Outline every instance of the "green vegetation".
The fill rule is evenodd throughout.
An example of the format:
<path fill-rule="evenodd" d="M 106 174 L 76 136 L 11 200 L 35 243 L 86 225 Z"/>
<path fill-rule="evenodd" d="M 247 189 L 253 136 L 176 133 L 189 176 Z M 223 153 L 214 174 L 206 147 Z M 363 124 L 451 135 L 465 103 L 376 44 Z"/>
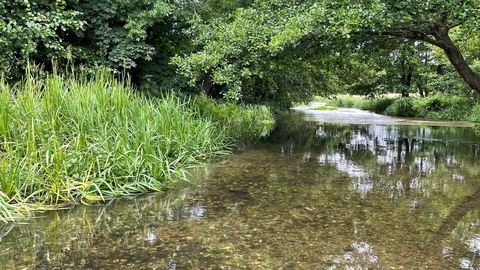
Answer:
<path fill-rule="evenodd" d="M 229 98 L 260 102 L 274 101 L 282 105 L 309 100 L 314 95 L 329 95 L 333 93 L 344 93 L 374 95 L 395 92 L 407 97 L 411 92 L 417 92 L 421 95 L 428 95 L 433 92 L 466 92 L 472 89 L 480 93 L 480 77 L 478 73 L 478 47 L 470 45 L 471 39 L 476 45 L 480 34 L 480 26 L 477 19 L 479 0 L 467 1 L 461 5 L 443 0 L 417 2 L 385 0 L 379 1 L 323 1 L 313 0 L 301 1 L 270 0 L 266 1 L 227 1 L 237 3 L 248 3 L 223 16 L 218 16 L 211 20 L 202 20 L 202 13 L 193 22 L 193 43 L 201 49 L 191 52 L 185 52 L 173 58 L 173 62 L 192 85 L 200 83 L 206 92 L 219 91 Z"/>
<path fill-rule="evenodd" d="M 274 126 L 275 120 L 267 106 L 254 106 L 250 105 L 240 106 L 230 102 L 226 102 L 214 101 L 202 95 L 196 97 L 194 103 L 202 119 L 211 119 L 215 122 L 222 123 L 225 127 L 229 136 L 237 140 L 246 140 L 253 139 L 265 136 L 269 133 Z"/>
<path fill-rule="evenodd" d="M 14 202 L 51 202 L 89 200 L 127 193 L 161 189 L 169 183 L 159 179 L 181 177 L 181 167 L 225 152 L 225 146 L 239 139 L 250 139 L 267 134 L 273 123 L 270 111 L 286 111 L 295 104 L 311 101 L 313 97 L 343 94 L 362 95 L 377 99 L 358 100 L 338 99 L 338 106 L 357 107 L 391 115 L 478 121 L 480 113 L 475 97 L 469 97 L 471 91 L 480 92 L 480 25 L 477 17 L 480 0 L 464 1 L 461 5 L 453 1 L 437 0 L 416 2 L 387 0 L 369 1 L 212 0 L 198 1 L 136 0 L 79 1 L 75 0 L 40 1 L 36 0 L 0 1 L 0 72 L 2 79 L 1 121 L 3 176 L 1 193 L 0 210 L 7 213 Z M 23 78 L 29 62 L 41 64 L 47 75 Z M 123 83 L 116 82 L 110 73 L 130 78 L 133 87 L 127 86 L 127 97 Z M 74 65 L 83 69 L 83 74 L 70 75 L 67 67 Z M 406 99 L 377 98 L 390 93 L 397 93 Z M 411 99 L 412 92 L 426 99 Z M 150 165 L 155 161 L 169 170 Z M 136 92 L 147 93 L 148 99 Z M 117 157 L 109 153 L 123 153 Z"/>
<path fill-rule="evenodd" d="M 164 190 L 178 180 L 185 178 L 183 168 L 220 155 L 229 154 L 234 141 L 232 132 L 227 129 L 232 123 L 221 124 L 212 117 L 206 117 L 207 111 L 218 109 L 214 113 L 217 119 L 233 111 L 241 116 L 234 118 L 240 127 L 247 129 L 251 126 L 274 123 L 268 109 L 254 107 L 242 108 L 231 105 L 218 105 L 203 98 L 180 99 L 170 94 L 160 99 L 150 99 L 135 93 L 128 83 L 119 82 L 112 74 L 104 69 L 98 69 L 92 77 L 78 72 L 68 77 L 54 74 L 43 76 L 37 72 L 29 72 L 22 83 L 12 86 L 0 81 L 0 220 L 11 219 L 14 213 L 30 209 L 42 209 L 52 204 L 83 202 L 106 199 L 115 196 Z M 248 130 L 239 129 L 234 130 L 248 135 Z M 251 136 L 258 136 L 258 127 Z M 233 108 L 225 112 L 223 106 Z M 258 115 L 249 118 L 243 115 Z"/>
<path fill-rule="evenodd" d="M 339 96 L 330 99 L 320 98 L 316 99 L 326 103 L 331 106 L 355 108 L 372 111 L 381 114 L 385 114 L 391 116 L 423 118 L 434 120 L 442 120 L 465 121 L 480 122 L 480 100 L 475 96 L 461 96 L 457 95 L 453 96 L 444 94 L 436 94 L 424 98 L 416 97 L 400 98 L 402 97 L 369 98 L 365 98 L 358 96 Z"/>
<path fill-rule="evenodd" d="M 324 102 L 329 106 L 348 108 L 360 108 L 364 109 L 363 106 L 366 100 L 357 96 L 341 95 L 331 98 L 327 98 L 317 97 L 316 96 L 315 101 Z"/>
<path fill-rule="evenodd" d="M 60 0 L 52 2 L 25 0 L 0 3 L 0 44 L 4 50 L 0 57 L 0 71 L 9 83 L 16 83 L 22 75 L 28 60 L 41 64 L 49 71 L 53 70 L 52 59 L 62 68 L 73 62 L 76 66 L 87 65 L 92 73 L 96 67 L 106 67 L 118 72 L 128 72 L 137 88 L 159 98 L 172 91 L 186 93 L 203 93 L 212 98 L 233 100 L 241 104 L 263 104 L 279 110 L 286 110 L 295 103 L 306 102 L 319 95 L 348 94 L 376 96 L 388 93 L 400 93 L 404 98 L 415 92 L 423 97 L 432 93 L 465 94 L 471 90 L 480 91 L 480 52 L 480 25 L 477 19 L 479 0 L 466 1 L 460 5 L 443 0 L 417 2 L 385 0 L 377 1 L 341 1 L 231 0 L 177 1 L 158 0 L 94 1 Z"/>
<path fill-rule="evenodd" d="M 316 110 L 329 110 L 331 111 L 339 109 L 337 107 L 327 106 L 319 106 L 313 109 Z"/>

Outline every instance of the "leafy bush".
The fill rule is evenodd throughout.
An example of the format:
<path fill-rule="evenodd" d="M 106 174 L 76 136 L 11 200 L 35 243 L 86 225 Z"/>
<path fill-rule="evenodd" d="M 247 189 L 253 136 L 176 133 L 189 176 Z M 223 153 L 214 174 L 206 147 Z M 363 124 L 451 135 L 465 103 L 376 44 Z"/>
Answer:
<path fill-rule="evenodd" d="M 418 113 L 417 117 L 440 120 L 453 120 L 462 121 L 471 119 L 470 115 L 472 115 L 472 108 L 475 107 L 476 102 L 474 97 L 466 95 L 457 95 L 438 94 L 423 98 L 417 98 L 417 107 Z"/>
<path fill-rule="evenodd" d="M 224 101 L 218 101 L 208 98 L 203 95 L 198 95 L 193 98 L 190 103 L 192 108 L 198 111 L 198 115 L 203 119 L 208 119 L 221 124 L 225 127 L 228 135 L 236 140 L 241 140 L 245 142 L 249 140 L 267 135 L 274 126 L 275 120 L 268 107 L 260 105 L 250 105 L 240 106 L 232 102 Z"/>
<path fill-rule="evenodd" d="M 366 105 L 364 105 L 366 101 L 363 97 L 357 96 L 344 95 L 340 96 L 337 96 L 333 98 L 328 99 L 324 98 L 317 98 L 316 100 L 320 102 L 324 102 L 328 105 L 331 106 L 349 108 L 361 108 Z"/>
<path fill-rule="evenodd" d="M 379 114 L 385 114 L 386 109 L 390 106 L 391 106 L 395 99 L 391 98 L 380 98 L 376 99 L 370 99 L 366 100 L 361 109 L 372 111 Z"/>
<path fill-rule="evenodd" d="M 415 102 L 413 98 L 399 98 L 395 100 L 394 100 L 392 104 L 385 110 L 385 114 L 388 115 L 393 116 L 410 117 L 414 117 L 418 115 L 418 111 L 416 109 Z"/>
<path fill-rule="evenodd" d="M 477 105 L 474 105 L 468 116 L 468 120 L 474 122 L 480 122 L 480 104 L 475 104 Z"/>

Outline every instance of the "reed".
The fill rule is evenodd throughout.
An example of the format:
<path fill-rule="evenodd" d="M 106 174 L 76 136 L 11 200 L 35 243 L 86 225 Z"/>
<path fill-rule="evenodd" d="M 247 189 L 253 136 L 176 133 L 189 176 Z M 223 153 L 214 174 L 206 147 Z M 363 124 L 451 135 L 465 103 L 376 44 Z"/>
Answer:
<path fill-rule="evenodd" d="M 275 120 L 273 115 L 269 108 L 263 105 L 238 105 L 232 102 L 216 101 L 201 95 L 192 99 L 190 103 L 199 116 L 204 119 L 209 119 L 220 124 L 226 128 L 227 135 L 236 141 L 240 140 L 245 143 L 247 143 L 261 137 L 268 135 L 275 125 Z"/>
<path fill-rule="evenodd" d="M 53 75 L 39 75 L 37 68 L 30 69 L 22 83 L 11 86 L 0 80 L 0 220 L 11 220 L 19 210 L 33 204 L 45 205 L 82 202 L 86 203 L 93 200 L 103 200 L 114 196 L 163 190 L 179 179 L 185 179 L 184 167 L 218 156 L 229 154 L 233 142 L 223 126 L 209 118 L 200 117 L 188 101 L 169 95 L 161 99 L 148 99 L 135 92 L 126 81 L 118 81 L 109 71 L 101 70 L 88 76 L 80 71 L 67 76 Z"/>

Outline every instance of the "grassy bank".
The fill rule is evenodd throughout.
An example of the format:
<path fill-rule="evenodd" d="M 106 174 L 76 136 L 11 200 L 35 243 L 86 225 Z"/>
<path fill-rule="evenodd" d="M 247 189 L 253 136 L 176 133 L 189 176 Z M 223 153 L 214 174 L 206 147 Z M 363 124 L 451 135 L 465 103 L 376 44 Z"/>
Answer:
<path fill-rule="evenodd" d="M 475 96 L 471 96 L 467 95 L 463 96 L 440 94 L 436 94 L 424 98 L 416 97 L 405 98 L 395 97 L 390 97 L 371 99 L 355 96 L 341 96 L 331 99 L 325 99 L 321 98 L 317 101 L 322 101 L 331 106 L 357 108 L 391 116 L 423 118 L 433 120 L 441 120 L 464 121 L 480 122 L 480 100 Z"/>
<path fill-rule="evenodd" d="M 73 203 L 107 199 L 115 196 L 150 192 L 163 190 L 179 179 L 184 179 L 184 168 L 216 156 L 229 154 L 234 141 L 228 128 L 230 124 L 217 121 L 227 111 L 211 102 L 212 108 L 217 110 L 218 117 L 207 117 L 208 101 L 201 98 L 179 99 L 172 95 L 161 99 L 148 99 L 134 92 L 131 88 L 116 80 L 109 72 L 100 70 L 91 77 L 80 74 L 66 76 L 51 75 L 43 78 L 28 74 L 23 82 L 12 87 L 0 80 L 0 219 L 5 221 L 33 209 L 47 209 Z M 237 115 L 254 114 L 263 119 L 246 119 L 246 121 L 257 121 L 272 122 L 272 116 L 265 107 L 240 108 L 236 106 Z M 240 118 L 240 125 L 246 125 Z"/>

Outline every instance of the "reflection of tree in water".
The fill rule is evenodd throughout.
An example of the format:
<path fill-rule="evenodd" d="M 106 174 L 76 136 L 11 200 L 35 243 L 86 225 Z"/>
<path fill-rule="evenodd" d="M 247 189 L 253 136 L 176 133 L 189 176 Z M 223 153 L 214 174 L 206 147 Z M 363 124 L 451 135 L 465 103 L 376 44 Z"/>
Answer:
<path fill-rule="evenodd" d="M 365 198 L 371 192 L 386 192 L 391 200 L 411 199 L 410 208 L 417 213 L 418 225 L 435 228 L 435 232 L 426 246 L 439 247 L 441 243 L 463 232 L 459 228 L 459 221 L 465 219 L 472 210 L 480 208 L 480 185 L 478 160 L 480 151 L 477 137 L 472 128 L 444 127 L 368 125 L 345 125 L 311 122 L 300 122 L 277 126 L 282 130 L 270 139 L 274 142 L 283 144 L 283 149 L 288 149 L 288 154 L 293 156 L 297 152 L 303 153 L 302 162 L 316 162 L 323 166 L 334 166 L 337 170 L 345 173 L 350 179 L 350 189 Z M 459 265 L 465 269 L 479 269 L 480 245 L 480 233 L 462 241 L 463 248 L 472 253 L 475 259 L 462 257 Z M 434 225 L 429 217 L 433 214 L 439 217 Z M 470 224 L 478 223 L 478 214 Z M 449 248 L 442 247 L 448 253 Z M 396 211 L 403 211 L 399 207 Z"/>
<path fill-rule="evenodd" d="M 476 143 L 477 139 L 472 129 L 451 127 L 399 126 L 369 125 L 344 125 L 298 121 L 278 126 L 273 136 L 268 139 L 276 143 L 281 143 L 281 153 L 291 155 L 296 152 L 303 152 L 303 162 L 315 159 L 321 164 L 330 164 L 336 166 L 338 170 L 347 173 L 351 178 L 356 178 L 357 186 L 361 189 L 371 185 L 373 178 L 385 185 L 387 190 L 394 190 L 400 187 L 408 193 L 411 189 L 424 192 L 425 186 L 435 184 L 425 179 L 433 174 L 442 174 L 448 171 L 448 177 L 442 176 L 442 180 L 455 181 L 463 181 L 467 175 L 478 175 L 478 170 L 476 165 L 480 147 Z"/>
<path fill-rule="evenodd" d="M 461 269 L 480 269 L 480 188 L 476 188 L 478 189 L 471 195 L 464 198 L 449 214 L 436 232 L 435 236 L 429 241 L 433 244 L 444 242 L 442 246 L 442 253 L 451 260 L 457 260 L 455 254 L 461 254 L 461 255 L 457 262 Z M 468 256 L 465 254 L 471 254 Z"/>

